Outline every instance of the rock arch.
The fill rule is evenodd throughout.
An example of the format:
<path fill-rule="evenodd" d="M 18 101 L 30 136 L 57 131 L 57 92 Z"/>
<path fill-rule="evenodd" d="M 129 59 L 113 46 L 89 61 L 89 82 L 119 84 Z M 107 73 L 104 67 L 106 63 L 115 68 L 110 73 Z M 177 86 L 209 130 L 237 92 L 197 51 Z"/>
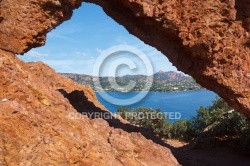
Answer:
<path fill-rule="evenodd" d="M 250 11 L 250 0 L 206 0 L 202 1 L 188 0 L 103 0 L 84 0 L 102 6 L 105 12 L 115 20 L 126 28 L 130 33 L 135 35 L 146 43 L 153 46 L 166 55 L 173 64 L 180 70 L 194 77 L 200 84 L 209 89 L 214 91 L 227 101 L 230 105 L 250 118 Z M 45 44 L 46 34 L 51 30 L 63 22 L 71 17 L 73 9 L 80 7 L 82 0 L 77 0 L 0 0 L 0 49 L 17 54 L 21 54 L 31 49 Z"/>

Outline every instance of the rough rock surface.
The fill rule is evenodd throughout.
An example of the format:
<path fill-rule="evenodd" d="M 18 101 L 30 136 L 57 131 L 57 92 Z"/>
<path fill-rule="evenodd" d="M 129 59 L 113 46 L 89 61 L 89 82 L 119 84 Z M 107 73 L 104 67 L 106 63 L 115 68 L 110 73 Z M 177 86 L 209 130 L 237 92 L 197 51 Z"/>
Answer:
<path fill-rule="evenodd" d="M 78 102 L 86 109 L 95 111 L 97 109 L 105 112 L 105 108 L 98 102 L 92 89 L 86 86 L 79 85 L 72 81 L 57 74 L 49 67 L 41 62 L 35 63 L 25 63 L 20 60 L 12 53 L 0 50 L 0 130 L 0 166 L 14 166 L 45 165 L 90 165 L 95 166 L 128 165 L 148 165 L 152 166 L 167 165 L 179 165 L 168 148 L 155 143 L 155 140 L 146 139 L 140 132 L 127 132 L 122 126 L 126 125 L 120 122 L 120 127 L 110 127 L 109 123 L 102 119 L 90 119 L 86 116 L 78 117 L 76 111 L 70 103 L 70 101 L 63 96 L 69 94 L 74 94 L 75 91 L 83 93 L 85 97 Z M 74 95 L 70 97 L 77 99 Z"/>
<path fill-rule="evenodd" d="M 175 0 L 88 0 L 84 0 L 102 6 L 105 12 L 119 23 L 125 26 L 128 31 L 141 39 L 145 42 L 155 47 L 168 57 L 171 62 L 180 70 L 194 77 L 200 84 L 209 89 L 214 91 L 227 101 L 233 107 L 250 118 L 250 11 L 250 1 L 248 0 Z M 73 9 L 77 8 L 81 5 L 81 0 L 21 0 L 17 1 L 11 0 L 2 0 L 0 3 L 0 48 L 15 53 L 22 53 L 34 47 L 45 44 L 46 33 L 64 21 L 70 18 Z"/>
<path fill-rule="evenodd" d="M 45 44 L 46 34 L 48 32 L 52 29 L 57 25 L 70 18 L 73 12 L 72 9 L 81 6 L 81 0 L 17 0 L 1 0 L 0 3 L 0 44 L 0 49 L 6 50 L 15 53 L 23 53 L 33 47 L 40 46 Z"/>
<path fill-rule="evenodd" d="M 250 11 L 250 0 L 239 0 L 181 0 L 125 0 L 121 1 L 111 0 L 107 1 L 97 0 L 86 0 L 89 2 L 93 2 L 103 7 L 104 11 L 118 22 L 126 27 L 129 32 L 135 35 L 150 45 L 155 47 L 168 57 L 171 62 L 180 70 L 194 77 L 200 84 L 209 89 L 214 91 L 227 101 L 233 107 L 250 118 L 250 31 L 249 27 Z"/>
<path fill-rule="evenodd" d="M 90 88 L 79 85 L 61 76 L 56 75 L 54 71 L 42 63 L 25 63 L 16 58 L 14 54 L 21 54 L 35 47 L 45 44 L 46 34 L 55 27 L 71 17 L 73 9 L 78 8 L 83 0 L 0 0 L 0 126 L 0 165 L 145 165 L 179 165 L 168 149 L 147 139 L 147 135 L 138 128 L 138 132 L 131 132 L 137 129 L 127 124 L 121 123 L 120 120 L 108 121 L 100 119 L 90 119 L 86 117 L 72 120 L 69 115 L 75 114 L 76 110 L 80 112 L 89 110 L 105 112 L 105 109 L 98 102 L 93 92 Z M 250 117 L 250 0 L 244 0 L 127 0 L 85 0 L 102 6 L 107 14 L 126 27 L 128 31 L 164 53 L 177 68 L 194 77 L 203 86 L 216 92 L 239 111 Z"/>

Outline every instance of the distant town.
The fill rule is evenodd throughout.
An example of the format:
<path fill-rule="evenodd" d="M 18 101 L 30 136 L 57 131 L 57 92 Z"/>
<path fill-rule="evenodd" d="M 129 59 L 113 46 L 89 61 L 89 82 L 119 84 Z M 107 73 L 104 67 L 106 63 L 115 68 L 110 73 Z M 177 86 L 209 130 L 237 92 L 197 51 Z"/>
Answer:
<path fill-rule="evenodd" d="M 142 75 L 128 75 L 120 77 L 99 77 L 86 75 L 82 74 L 64 73 L 59 73 L 79 83 L 80 84 L 88 85 L 92 87 L 95 91 L 119 91 L 123 92 L 132 91 L 140 91 L 145 90 L 145 86 L 147 81 L 148 76 Z M 150 91 L 164 92 L 179 91 L 185 91 L 196 90 L 205 89 L 198 84 L 197 84 L 193 78 L 189 76 L 187 76 L 182 73 L 171 71 L 168 72 L 160 71 L 153 75 L 153 79 L 152 86 L 147 88 Z M 131 80 L 135 83 L 135 86 L 131 87 L 125 85 L 128 85 Z M 99 79 L 100 85 L 101 86 L 95 86 L 95 82 L 98 81 Z M 118 84 L 111 84 L 115 82 Z"/>

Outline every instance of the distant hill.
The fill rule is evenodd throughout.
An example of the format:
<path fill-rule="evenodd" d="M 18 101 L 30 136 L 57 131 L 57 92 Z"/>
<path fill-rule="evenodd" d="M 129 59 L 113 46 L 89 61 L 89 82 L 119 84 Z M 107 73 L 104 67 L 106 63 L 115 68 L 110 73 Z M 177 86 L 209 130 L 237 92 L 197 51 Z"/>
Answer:
<path fill-rule="evenodd" d="M 148 76 L 142 75 L 127 75 L 120 77 L 101 77 L 91 76 L 83 74 L 63 73 L 59 73 L 61 74 L 79 83 L 79 84 L 83 84 L 91 86 L 95 91 L 102 91 L 100 90 L 109 91 L 123 91 L 125 92 L 130 90 L 128 89 L 132 89 L 132 91 L 140 91 L 144 89 Z M 149 91 L 179 91 L 198 90 L 203 88 L 198 84 L 195 81 L 192 77 L 184 75 L 183 73 L 180 73 L 172 71 L 167 72 L 161 71 L 159 71 L 153 75 L 153 81 L 152 86 Z M 115 84 L 112 84 L 116 81 L 119 86 L 127 86 L 130 81 L 134 81 L 136 83 L 134 88 L 130 87 L 125 88 L 115 87 Z M 97 86 L 94 86 L 94 83 L 99 80 L 102 87 Z"/>

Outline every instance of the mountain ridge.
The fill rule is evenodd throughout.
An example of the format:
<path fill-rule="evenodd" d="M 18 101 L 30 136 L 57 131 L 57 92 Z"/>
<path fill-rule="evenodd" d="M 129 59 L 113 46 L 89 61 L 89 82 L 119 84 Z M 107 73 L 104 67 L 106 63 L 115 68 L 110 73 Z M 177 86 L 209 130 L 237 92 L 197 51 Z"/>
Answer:
<path fill-rule="evenodd" d="M 142 75 L 143 74 L 133 75 L 127 75 L 115 77 L 106 77 L 108 76 L 102 77 L 94 76 L 82 74 L 68 73 L 60 73 L 60 74 L 69 78 L 78 83 L 91 86 L 95 91 L 120 91 L 124 92 L 129 91 L 140 91 L 145 89 L 146 84 L 147 81 L 150 76 Z M 197 84 L 193 78 L 182 73 L 177 72 L 173 71 L 169 71 L 163 72 L 161 69 L 160 71 L 155 73 L 153 76 L 153 80 L 152 85 L 151 87 L 147 87 L 146 89 L 150 91 L 178 91 L 199 90 L 203 88 L 198 84 Z M 134 81 L 136 83 L 134 87 L 126 87 L 126 85 L 128 85 L 130 81 Z M 94 84 L 98 81 L 100 81 L 100 83 L 101 87 Z M 122 86 L 127 88 L 122 88 L 118 86 Z M 112 85 L 116 83 L 119 85 Z"/>

